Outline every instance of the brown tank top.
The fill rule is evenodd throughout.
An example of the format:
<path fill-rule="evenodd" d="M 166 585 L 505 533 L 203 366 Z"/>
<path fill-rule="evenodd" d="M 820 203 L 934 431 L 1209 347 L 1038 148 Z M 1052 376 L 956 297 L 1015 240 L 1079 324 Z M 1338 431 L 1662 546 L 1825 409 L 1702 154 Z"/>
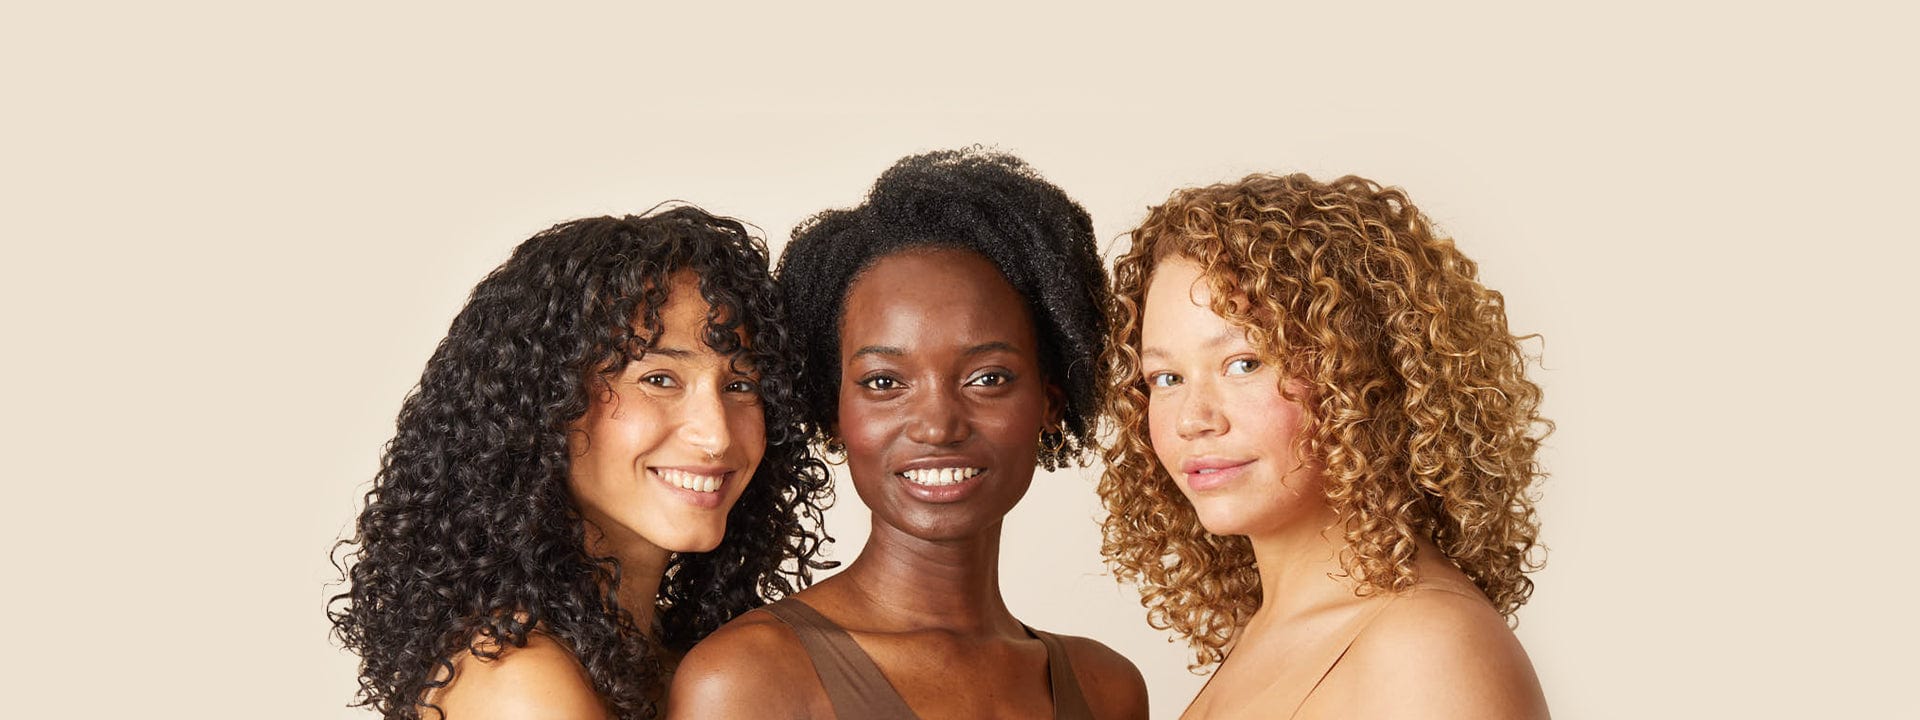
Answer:
<path fill-rule="evenodd" d="M 762 608 L 787 625 L 794 631 L 811 660 L 838 718 L 846 720 L 919 720 L 917 716 L 888 681 L 872 659 L 845 630 L 803 602 L 788 598 Z M 1046 650 L 1055 720 L 1093 720 L 1093 715 L 1084 697 L 1063 645 L 1055 635 L 1022 626 L 1029 634 L 1042 642 Z"/>

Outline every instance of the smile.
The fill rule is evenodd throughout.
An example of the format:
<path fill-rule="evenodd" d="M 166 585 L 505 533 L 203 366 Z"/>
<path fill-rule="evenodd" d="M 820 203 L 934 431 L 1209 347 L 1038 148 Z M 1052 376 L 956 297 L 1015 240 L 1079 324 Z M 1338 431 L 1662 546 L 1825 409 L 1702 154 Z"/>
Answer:
<path fill-rule="evenodd" d="M 687 490 L 700 493 L 715 493 L 723 486 L 727 473 L 703 474 L 675 468 L 653 468 L 654 473 L 668 484 Z"/>
<path fill-rule="evenodd" d="M 971 467 L 947 467 L 943 468 L 928 468 L 908 470 L 898 473 L 899 476 L 917 485 L 932 487 L 945 486 L 958 484 L 981 474 L 986 469 Z"/>

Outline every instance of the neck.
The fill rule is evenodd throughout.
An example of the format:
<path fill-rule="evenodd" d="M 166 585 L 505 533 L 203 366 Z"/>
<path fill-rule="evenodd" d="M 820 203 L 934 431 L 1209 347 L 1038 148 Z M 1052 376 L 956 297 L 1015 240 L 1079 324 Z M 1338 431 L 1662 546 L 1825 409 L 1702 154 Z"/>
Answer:
<path fill-rule="evenodd" d="M 606 523 L 588 523 L 588 552 L 595 557 L 614 557 L 620 564 L 620 584 L 615 596 L 621 608 L 630 614 L 639 630 L 652 639 L 658 593 L 670 553 L 636 534 L 624 533 L 619 536 L 609 535 L 601 530 Z"/>
<path fill-rule="evenodd" d="M 861 553 L 840 576 L 878 620 L 903 630 L 939 629 L 968 634 L 1023 632 L 1004 603 L 998 582 L 999 554 L 1002 525 L 999 521 L 966 538 L 934 541 L 918 538 L 875 519 L 868 541 Z"/>
<path fill-rule="evenodd" d="M 1295 518 L 1272 530 L 1249 536 L 1260 574 L 1262 601 L 1255 617 L 1286 618 L 1318 606 L 1354 597 L 1354 584 L 1343 576 L 1339 556 L 1346 545 L 1334 511 L 1323 504 L 1309 515 Z"/>

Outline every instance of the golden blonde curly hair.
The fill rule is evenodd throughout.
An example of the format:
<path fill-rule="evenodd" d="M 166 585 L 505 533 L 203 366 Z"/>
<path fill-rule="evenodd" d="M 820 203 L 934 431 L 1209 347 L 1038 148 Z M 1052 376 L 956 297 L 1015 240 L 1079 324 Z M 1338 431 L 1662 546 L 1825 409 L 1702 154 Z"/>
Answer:
<path fill-rule="evenodd" d="M 1553 425 L 1539 415 L 1540 388 L 1525 377 L 1527 358 L 1506 322 L 1503 297 L 1476 280 L 1477 266 L 1437 232 L 1401 190 L 1350 175 L 1326 184 L 1304 175 L 1256 175 L 1231 183 L 1177 191 L 1132 233 L 1132 247 L 1117 261 L 1110 338 L 1104 359 L 1115 381 L 1104 408 L 1117 427 L 1098 488 L 1108 514 L 1103 523 L 1103 553 L 1118 579 L 1138 585 L 1152 625 L 1184 636 L 1195 651 L 1195 671 L 1220 661 L 1231 636 L 1261 605 L 1260 579 L 1247 537 L 1211 535 L 1156 457 L 1147 428 L 1148 397 L 1141 367 L 1141 308 L 1156 266 L 1170 256 L 1193 261 L 1212 290 L 1212 310 L 1244 330 L 1260 355 L 1309 389 L 1298 397 L 1305 420 L 1295 451 L 1324 465 L 1326 499 L 1344 531 L 1343 570 L 1363 594 L 1403 591 L 1416 581 L 1413 559 L 1420 539 L 1429 539 L 1479 587 L 1508 621 L 1531 594 L 1538 526 L 1531 487 L 1543 476 L 1535 454 Z"/>

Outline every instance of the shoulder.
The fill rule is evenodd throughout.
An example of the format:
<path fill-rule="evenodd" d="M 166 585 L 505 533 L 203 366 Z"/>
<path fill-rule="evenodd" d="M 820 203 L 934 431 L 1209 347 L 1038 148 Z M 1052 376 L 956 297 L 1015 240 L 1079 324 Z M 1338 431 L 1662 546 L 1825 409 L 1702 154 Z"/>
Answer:
<path fill-rule="evenodd" d="M 570 650 L 544 633 L 530 633 L 526 647 L 506 647 L 492 660 L 464 652 L 453 659 L 454 673 L 451 683 L 432 694 L 429 702 L 441 708 L 445 717 L 467 720 L 516 720 L 522 718 L 556 718 L 564 720 L 600 720 L 607 717 L 607 708 L 595 690 L 586 669 Z"/>
<path fill-rule="evenodd" d="M 1545 700 L 1528 656 L 1500 614 L 1481 596 L 1449 590 L 1417 587 L 1395 598 L 1361 634 L 1338 664 L 1338 672 L 1354 688 L 1395 688 L 1395 692 L 1361 692 L 1355 696 L 1362 704 L 1354 716 L 1377 717 L 1546 718 Z"/>
<path fill-rule="evenodd" d="M 1124 656 L 1098 641 L 1079 636 L 1055 635 L 1065 650 L 1084 695 L 1095 716 L 1104 720 L 1123 718 L 1148 718 L 1148 698 L 1146 685 L 1138 668 Z"/>
<path fill-rule="evenodd" d="M 820 692 L 813 665 L 792 629 L 766 612 L 749 612 L 738 617 L 696 644 L 681 660 L 668 693 L 667 714 L 669 718 L 725 718 L 806 717 L 805 710 Z M 773 708 L 791 708 L 794 712 L 788 716 L 769 711 Z"/>

